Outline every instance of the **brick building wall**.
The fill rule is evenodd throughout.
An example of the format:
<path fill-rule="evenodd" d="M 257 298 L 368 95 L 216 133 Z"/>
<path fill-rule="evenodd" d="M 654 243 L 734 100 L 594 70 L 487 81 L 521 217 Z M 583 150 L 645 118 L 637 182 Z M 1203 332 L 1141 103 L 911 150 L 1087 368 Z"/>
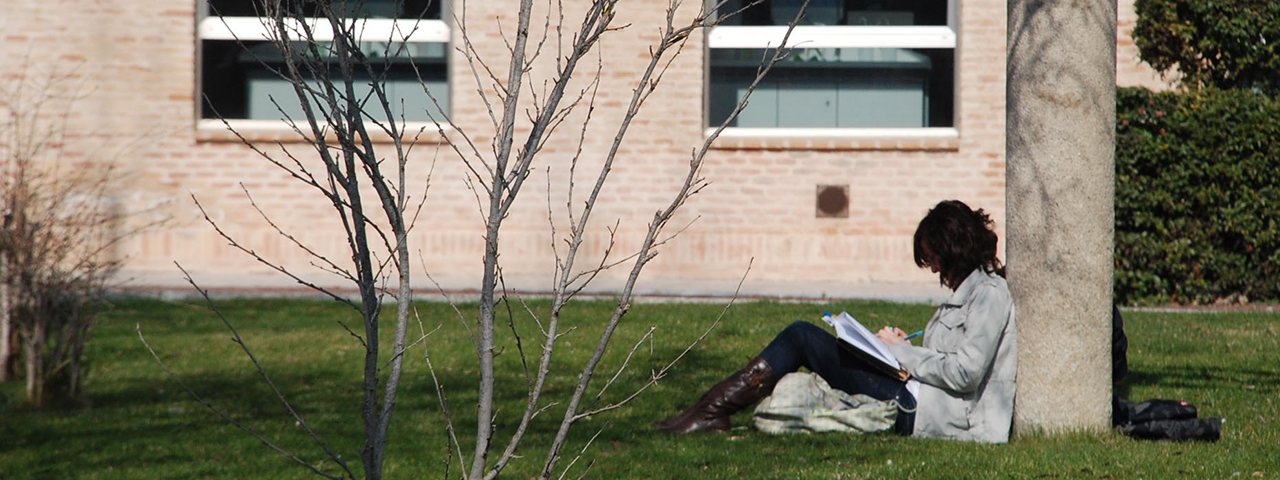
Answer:
<path fill-rule="evenodd" d="M 320 283 L 337 285 L 338 279 L 308 266 L 313 261 L 255 212 L 255 203 L 281 229 L 343 266 L 345 241 L 332 209 L 322 198 L 246 148 L 219 124 L 198 121 L 197 0 L 74 2 L 62 0 L 13 0 L 1 22 L 0 73 L 6 80 L 55 72 L 72 72 L 80 82 L 67 89 L 81 94 L 68 127 L 81 135 L 65 144 L 67 154 L 87 158 L 118 158 L 126 175 L 116 199 L 137 215 L 133 223 L 168 217 L 167 226 L 136 236 L 119 250 L 129 258 L 125 278 L 139 287 L 181 285 L 175 261 L 208 287 L 233 289 L 291 284 L 233 247 L 204 220 L 205 215 L 247 247 Z M 703 175 L 711 184 L 689 202 L 667 230 L 683 230 L 645 271 L 639 289 L 664 293 L 712 293 L 730 291 L 751 264 L 747 290 L 762 294 L 847 296 L 862 283 L 936 286 L 936 278 L 912 264 L 911 234 L 924 211 L 941 199 L 955 198 L 988 210 L 1004 232 L 1004 115 L 1005 1 L 965 0 L 960 7 L 955 138 L 722 138 L 708 156 Z M 630 128 L 589 230 L 587 264 L 598 262 L 616 223 L 614 260 L 634 250 L 654 211 L 667 205 L 685 174 L 691 150 L 704 141 L 703 93 L 706 71 L 703 35 L 695 35 Z M 415 272 L 425 269 L 447 288 L 466 289 L 476 285 L 481 272 L 483 224 L 465 164 L 446 146 L 431 139 L 414 148 L 408 192 L 426 200 L 411 239 Z M 539 291 L 555 266 L 548 209 L 558 235 L 567 231 L 569 166 L 586 113 L 582 108 L 573 114 L 543 151 L 502 232 L 502 268 L 509 285 Z M 576 209 L 588 192 L 666 12 L 647 6 L 622 10 L 617 23 L 632 25 L 607 37 L 568 91 L 585 89 L 598 63 L 603 73 L 572 188 Z M 495 134 L 466 59 L 455 50 L 450 55 L 450 100 L 454 122 L 486 153 Z M 478 51 L 496 70 L 504 67 L 506 49 L 496 25 L 513 25 L 514 0 L 469 3 L 465 29 Z M 1120 84 L 1160 85 L 1158 77 L 1139 67 L 1125 28 L 1132 29 L 1132 8 L 1120 7 Z M 848 218 L 816 218 L 815 195 L 818 185 L 848 185 Z M 248 128 L 241 131 L 271 153 L 283 147 L 305 156 L 308 148 L 285 131 Z M 529 73 L 538 92 L 554 69 L 554 55 L 547 50 Z M 617 285 L 629 269 L 629 262 L 600 278 L 601 289 Z M 464 27 L 452 26 L 453 46 L 460 45 Z M 566 19 L 584 2 L 572 1 Z M 693 13 L 688 7 L 677 16 L 687 20 Z M 415 284 L 431 289 L 423 276 Z"/>
<path fill-rule="evenodd" d="M 1132 0 L 1120 0 L 1118 5 L 1117 16 L 1117 85 L 1124 87 L 1143 87 L 1154 90 L 1162 90 L 1171 88 L 1176 81 L 1176 77 L 1166 79 L 1140 60 L 1137 48 L 1132 37 L 1132 32 L 1136 18 Z"/>

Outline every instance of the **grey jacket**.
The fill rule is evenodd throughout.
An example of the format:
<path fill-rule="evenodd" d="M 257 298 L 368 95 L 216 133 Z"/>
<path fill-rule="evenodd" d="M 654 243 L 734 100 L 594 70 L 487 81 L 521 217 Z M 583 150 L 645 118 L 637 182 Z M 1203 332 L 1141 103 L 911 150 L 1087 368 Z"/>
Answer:
<path fill-rule="evenodd" d="M 1017 340 L 1014 305 L 1006 282 L 1003 278 L 977 269 L 967 277 L 948 300 L 941 305 L 926 327 L 922 348 L 899 342 L 889 348 L 909 373 L 921 382 L 913 436 L 998 443 L 1008 442 L 1013 416 L 1017 362 Z"/>

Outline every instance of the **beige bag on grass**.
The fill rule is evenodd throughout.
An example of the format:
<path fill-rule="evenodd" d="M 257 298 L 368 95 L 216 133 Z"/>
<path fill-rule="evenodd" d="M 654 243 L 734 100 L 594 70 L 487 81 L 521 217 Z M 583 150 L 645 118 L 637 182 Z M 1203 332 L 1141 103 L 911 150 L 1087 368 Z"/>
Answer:
<path fill-rule="evenodd" d="M 892 430 L 898 411 L 898 403 L 894 400 L 881 401 L 862 394 L 852 395 L 831 387 L 818 374 L 797 372 L 788 374 L 779 381 L 771 395 L 759 403 L 753 415 L 753 422 L 757 429 L 770 434 L 797 433 L 844 432 L 857 434 Z"/>

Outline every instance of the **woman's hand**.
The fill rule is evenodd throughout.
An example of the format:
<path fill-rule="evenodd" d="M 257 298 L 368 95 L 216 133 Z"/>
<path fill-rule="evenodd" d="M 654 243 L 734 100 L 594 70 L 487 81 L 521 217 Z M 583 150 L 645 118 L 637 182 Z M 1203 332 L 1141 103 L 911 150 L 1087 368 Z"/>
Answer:
<path fill-rule="evenodd" d="M 903 342 L 910 343 L 906 338 L 907 334 L 906 332 L 891 326 L 886 326 L 876 333 L 876 337 L 889 346 L 891 346 L 896 343 Z"/>

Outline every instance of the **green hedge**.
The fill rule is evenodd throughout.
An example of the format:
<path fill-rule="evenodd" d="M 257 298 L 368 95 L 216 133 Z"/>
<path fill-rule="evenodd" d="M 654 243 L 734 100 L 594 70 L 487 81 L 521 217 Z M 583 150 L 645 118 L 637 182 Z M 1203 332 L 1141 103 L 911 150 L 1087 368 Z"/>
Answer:
<path fill-rule="evenodd" d="M 1122 88 L 1117 94 L 1115 301 L 1125 305 L 1162 303 L 1201 304 L 1219 301 L 1280 301 L 1280 165 L 1280 101 L 1246 90 L 1204 90 L 1189 92 L 1153 92 L 1143 89 Z"/>
<path fill-rule="evenodd" d="M 1176 73 L 1182 85 L 1196 88 L 1257 89 L 1272 95 L 1280 93 L 1280 0 L 1136 0 L 1133 5 L 1137 17 L 1132 34 L 1142 60 L 1160 72 Z"/>

